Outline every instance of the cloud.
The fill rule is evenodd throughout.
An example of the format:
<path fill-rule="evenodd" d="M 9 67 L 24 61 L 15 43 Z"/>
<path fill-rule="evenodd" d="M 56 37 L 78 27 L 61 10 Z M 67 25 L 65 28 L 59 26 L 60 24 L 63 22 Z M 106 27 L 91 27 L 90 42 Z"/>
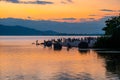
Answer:
<path fill-rule="evenodd" d="M 76 20 L 76 18 L 62 18 L 62 20 Z"/>
<path fill-rule="evenodd" d="M 22 2 L 20 3 L 29 4 L 44 4 L 42 5 L 49 4 L 53 4 L 53 2 L 43 1 L 33 1 L 35 2 L 31 1 L 27 1 L 29 2 Z"/>
<path fill-rule="evenodd" d="M 55 4 L 53 2 L 47 1 L 38 1 L 40 0 L 32 1 L 25 1 L 13 0 L 0 0 L 0 1 L 4 1 L 13 3 L 17 3 L 28 4 L 43 4 L 41 5 L 50 4 Z"/>
<path fill-rule="evenodd" d="M 73 3 L 73 0 L 64 0 L 66 1 L 61 1 L 62 4 Z"/>
<path fill-rule="evenodd" d="M 117 11 L 120 12 L 120 10 Z"/>
<path fill-rule="evenodd" d="M 56 19 L 52 19 L 53 21 L 62 22 L 74 23 L 75 22 L 79 19 L 75 18 L 71 18 L 73 17 L 69 18 L 62 18 Z"/>
<path fill-rule="evenodd" d="M 90 20 L 95 20 L 95 18 L 87 18 Z"/>
<path fill-rule="evenodd" d="M 26 18 L 31 19 L 31 17 L 29 16 Z"/>
<path fill-rule="evenodd" d="M 94 14 L 90 14 L 92 15 L 88 15 L 91 16 L 98 16 Z"/>
<path fill-rule="evenodd" d="M 99 11 L 110 12 L 115 12 L 115 10 L 107 9 L 102 9 Z"/>
<path fill-rule="evenodd" d="M 86 18 L 80 18 L 80 21 L 83 22 L 87 21 Z"/>
<path fill-rule="evenodd" d="M 73 3 L 73 0 L 67 0 L 67 2 Z"/>
<path fill-rule="evenodd" d="M 80 18 L 80 22 L 87 22 L 96 21 L 96 19 L 94 18 Z"/>
<path fill-rule="evenodd" d="M 19 3 L 19 0 L 0 0 L 1 1 L 3 1 L 15 3 Z"/>

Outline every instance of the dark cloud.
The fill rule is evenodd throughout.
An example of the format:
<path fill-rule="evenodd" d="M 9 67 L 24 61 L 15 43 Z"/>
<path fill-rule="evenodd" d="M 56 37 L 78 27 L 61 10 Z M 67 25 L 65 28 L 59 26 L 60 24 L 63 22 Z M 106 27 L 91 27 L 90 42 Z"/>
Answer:
<path fill-rule="evenodd" d="M 1 1 L 3 1 L 15 3 L 19 3 L 19 0 L 0 0 Z"/>
<path fill-rule="evenodd" d="M 14 3 L 19 3 L 19 0 L 6 0 L 11 2 Z"/>
<path fill-rule="evenodd" d="M 117 11 L 120 12 L 120 10 Z"/>
<path fill-rule="evenodd" d="M 76 18 L 62 18 L 62 20 L 76 20 Z"/>
<path fill-rule="evenodd" d="M 72 0 L 66 0 L 71 3 L 74 1 Z"/>
<path fill-rule="evenodd" d="M 47 1 L 38 1 L 40 0 L 32 1 L 25 1 L 13 0 L 0 0 L 0 1 L 4 1 L 9 2 L 16 3 L 29 4 L 44 4 L 42 5 L 49 4 L 55 4 L 53 2 Z"/>
<path fill-rule="evenodd" d="M 22 2 L 20 3 L 29 4 L 45 4 L 43 5 L 48 4 L 53 4 L 53 2 L 43 1 L 33 1 L 35 2 L 31 1 L 27 1 L 29 2 Z"/>
<path fill-rule="evenodd" d="M 110 12 L 115 12 L 115 10 L 107 9 L 102 9 L 99 11 Z"/>
<path fill-rule="evenodd" d="M 29 16 L 26 18 L 31 19 L 31 17 Z"/>

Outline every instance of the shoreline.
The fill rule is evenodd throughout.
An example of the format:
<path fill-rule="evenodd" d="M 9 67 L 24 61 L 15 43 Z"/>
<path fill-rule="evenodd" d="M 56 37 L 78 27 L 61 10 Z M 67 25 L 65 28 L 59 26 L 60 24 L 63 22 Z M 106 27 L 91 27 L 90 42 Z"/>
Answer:
<path fill-rule="evenodd" d="M 83 34 L 75 35 L 71 35 L 67 34 L 69 35 L 0 35 L 1 36 L 103 36 L 105 34 Z"/>

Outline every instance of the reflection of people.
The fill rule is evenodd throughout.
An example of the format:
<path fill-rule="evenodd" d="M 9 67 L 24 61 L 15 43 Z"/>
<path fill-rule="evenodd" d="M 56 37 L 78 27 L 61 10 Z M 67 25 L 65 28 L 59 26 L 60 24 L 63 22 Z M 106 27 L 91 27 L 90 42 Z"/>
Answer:
<path fill-rule="evenodd" d="M 46 46 L 46 41 L 44 39 L 44 49 Z"/>
<path fill-rule="evenodd" d="M 67 47 L 70 48 L 71 48 L 71 46 L 68 42 Z"/>
<path fill-rule="evenodd" d="M 38 40 L 36 40 L 36 45 L 39 45 Z"/>
<path fill-rule="evenodd" d="M 62 45 L 58 42 L 56 42 L 52 45 L 54 46 L 54 50 L 61 50 L 62 49 Z"/>
<path fill-rule="evenodd" d="M 71 49 L 67 47 L 67 51 L 69 51 Z"/>
<path fill-rule="evenodd" d="M 88 53 L 89 51 L 89 49 L 79 49 L 77 50 L 81 53 Z"/>
<path fill-rule="evenodd" d="M 67 46 L 67 50 L 68 52 L 71 47 L 72 49 L 72 47 L 68 42 Z"/>

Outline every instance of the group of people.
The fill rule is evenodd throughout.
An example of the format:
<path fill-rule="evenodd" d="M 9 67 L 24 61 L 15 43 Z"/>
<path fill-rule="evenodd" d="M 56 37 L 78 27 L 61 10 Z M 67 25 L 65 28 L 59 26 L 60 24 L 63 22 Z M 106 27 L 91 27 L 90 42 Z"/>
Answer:
<path fill-rule="evenodd" d="M 61 38 L 48 40 L 46 41 L 45 39 L 43 43 L 39 43 L 37 39 L 36 41 L 36 45 L 44 45 L 44 47 L 52 47 L 53 45 L 53 48 L 58 49 L 56 48 L 61 49 L 62 47 L 62 46 L 70 48 L 73 47 L 79 47 L 77 48 L 82 47 L 80 48 L 84 47 L 82 48 L 92 47 L 97 40 L 97 37 L 86 37 L 82 38 L 83 37 L 79 38 Z"/>

